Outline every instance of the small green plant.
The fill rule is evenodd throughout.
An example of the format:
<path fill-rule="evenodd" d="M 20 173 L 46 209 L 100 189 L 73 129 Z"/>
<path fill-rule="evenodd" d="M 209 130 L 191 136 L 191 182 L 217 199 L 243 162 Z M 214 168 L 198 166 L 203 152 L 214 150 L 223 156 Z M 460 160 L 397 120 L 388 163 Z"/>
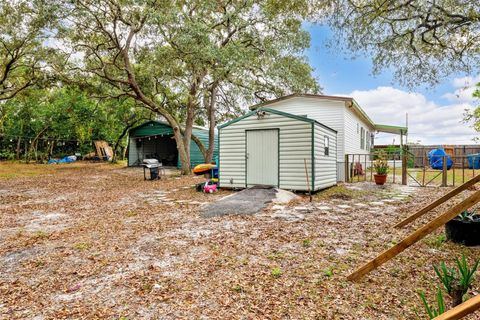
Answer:
<path fill-rule="evenodd" d="M 306 248 L 311 246 L 312 241 L 309 239 L 304 239 L 302 242 L 302 246 Z"/>
<path fill-rule="evenodd" d="M 424 292 L 420 292 L 419 294 L 429 318 L 429 319 L 433 319 L 441 314 L 443 314 L 446 310 L 444 299 L 441 288 L 438 288 L 436 299 L 436 301 L 437 307 L 430 306 L 426 299 L 425 294 Z"/>
<path fill-rule="evenodd" d="M 132 210 L 130 212 L 129 210 L 126 214 L 127 217 L 133 217 L 137 215 L 137 212 L 136 212 Z"/>
<path fill-rule="evenodd" d="M 234 291 L 238 293 L 244 293 L 245 291 L 245 289 L 241 286 L 237 284 L 238 285 L 236 285 L 232 288 L 233 290 Z"/>
<path fill-rule="evenodd" d="M 452 305 L 457 306 L 463 302 L 463 296 L 467 293 L 471 286 L 480 262 L 480 258 L 475 261 L 474 265 L 470 268 L 468 265 L 465 255 L 462 255 L 461 261 L 457 258 L 455 259 L 456 267 L 447 267 L 443 261 L 439 266 L 434 266 L 435 272 L 439 278 L 445 289 L 452 299 Z"/>
<path fill-rule="evenodd" d="M 278 267 L 276 267 L 271 270 L 271 274 L 274 278 L 278 278 L 283 274 L 282 270 Z"/>
<path fill-rule="evenodd" d="M 377 159 L 374 162 L 373 166 L 375 171 L 377 175 L 386 175 L 388 172 L 389 167 L 388 165 L 387 156 L 385 152 L 386 151 L 380 150 L 377 155 Z"/>
<path fill-rule="evenodd" d="M 455 261 L 456 262 L 455 267 L 450 267 L 445 264 L 445 262 L 441 262 L 438 266 L 433 267 L 443 286 L 452 299 L 452 308 L 462 303 L 464 295 L 466 294 L 471 287 L 476 272 L 480 263 L 480 258 L 476 260 L 473 266 L 469 268 L 465 255 L 462 255 L 461 259 L 456 258 Z M 420 297 L 424 305 L 426 311 L 431 319 L 445 312 L 445 304 L 441 288 L 438 288 L 437 297 L 437 308 L 434 308 L 429 305 L 426 299 L 424 291 L 420 293 Z"/>
<path fill-rule="evenodd" d="M 462 221 L 467 221 L 473 222 L 479 219 L 480 219 L 476 213 L 477 212 L 473 211 L 466 210 L 464 211 L 458 215 L 458 219 Z"/>
<path fill-rule="evenodd" d="M 329 267 L 323 270 L 324 277 L 325 275 L 328 279 L 329 278 L 333 276 L 333 268 L 331 267 Z"/>
<path fill-rule="evenodd" d="M 443 245 L 442 244 L 446 242 L 446 237 L 445 233 L 438 234 L 440 235 L 428 239 L 427 242 L 428 245 L 434 248 L 439 248 Z"/>
<path fill-rule="evenodd" d="M 82 251 L 90 249 L 91 245 L 92 244 L 81 242 L 80 243 L 76 243 L 74 246 L 75 249 Z"/>
<path fill-rule="evenodd" d="M 37 239 L 42 239 L 47 238 L 49 237 L 49 233 L 48 233 L 44 231 L 38 230 L 40 231 L 35 231 L 34 235 L 32 236 Z"/>
<path fill-rule="evenodd" d="M 279 260 L 283 259 L 285 255 L 286 254 L 280 251 L 275 250 L 267 256 L 268 259 L 276 261 Z"/>

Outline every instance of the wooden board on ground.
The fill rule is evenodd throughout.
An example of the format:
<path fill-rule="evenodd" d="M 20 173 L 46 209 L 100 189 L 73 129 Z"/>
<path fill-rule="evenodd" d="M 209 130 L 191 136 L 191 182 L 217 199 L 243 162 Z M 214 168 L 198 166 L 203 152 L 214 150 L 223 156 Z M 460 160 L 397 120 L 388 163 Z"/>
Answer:
<path fill-rule="evenodd" d="M 106 141 L 100 140 L 96 140 L 98 141 L 94 141 L 95 146 L 97 155 L 100 159 L 107 158 L 108 160 L 112 159 L 113 155 L 113 151 L 112 149 Z"/>
<path fill-rule="evenodd" d="M 433 220 L 409 235 L 396 245 L 385 251 L 358 269 L 346 278 L 349 280 L 354 281 L 359 279 L 371 271 L 377 268 L 426 236 L 439 227 L 443 225 L 455 217 L 463 211 L 468 209 L 480 201 L 480 191 L 477 191 L 458 204 L 448 210 Z"/>
<path fill-rule="evenodd" d="M 452 190 L 443 196 L 433 202 L 429 204 L 410 216 L 398 223 L 393 227 L 400 228 L 412 222 L 426 213 L 437 207 L 451 198 L 456 195 L 474 185 L 480 181 L 480 174 L 479 174 L 463 184 L 456 188 Z"/>
<path fill-rule="evenodd" d="M 457 306 L 434 318 L 433 320 L 454 320 L 461 319 L 467 315 L 471 314 L 480 309 L 480 294 L 470 299 Z"/>

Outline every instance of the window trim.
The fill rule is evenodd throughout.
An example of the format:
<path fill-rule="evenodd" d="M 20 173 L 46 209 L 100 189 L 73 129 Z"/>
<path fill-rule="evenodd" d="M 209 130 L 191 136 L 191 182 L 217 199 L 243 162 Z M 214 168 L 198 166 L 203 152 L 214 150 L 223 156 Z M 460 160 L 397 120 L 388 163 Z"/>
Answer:
<path fill-rule="evenodd" d="M 326 156 L 330 156 L 329 151 L 329 138 L 326 134 L 324 137 L 324 155 Z"/>
<path fill-rule="evenodd" d="M 360 130 L 360 148 L 361 150 L 365 150 L 365 130 L 362 126 Z"/>

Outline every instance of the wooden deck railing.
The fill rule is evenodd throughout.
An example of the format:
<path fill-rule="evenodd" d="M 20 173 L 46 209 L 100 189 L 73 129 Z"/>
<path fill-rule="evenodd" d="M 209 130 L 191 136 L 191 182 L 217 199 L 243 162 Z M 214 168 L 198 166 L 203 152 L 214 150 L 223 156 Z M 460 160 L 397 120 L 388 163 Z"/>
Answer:
<path fill-rule="evenodd" d="M 471 179 L 465 183 L 452 190 L 440 198 L 429 204 L 413 214 L 395 225 L 394 228 L 400 228 L 412 222 L 426 213 L 437 207 L 450 199 L 461 192 L 469 188 L 479 182 L 480 182 L 480 173 L 478 175 Z"/>
<path fill-rule="evenodd" d="M 455 307 L 436 317 L 432 320 L 454 320 L 461 319 L 466 316 L 471 314 L 480 309 L 480 294 L 474 297 Z"/>
<path fill-rule="evenodd" d="M 452 219 L 465 210 L 480 202 L 480 191 L 477 191 L 458 204 L 449 209 L 445 212 L 425 225 L 409 235 L 397 244 L 382 253 L 358 269 L 347 277 L 348 280 L 355 281 L 366 275 L 366 274 L 382 265 L 396 256 L 415 243 L 422 239 L 429 234 Z"/>

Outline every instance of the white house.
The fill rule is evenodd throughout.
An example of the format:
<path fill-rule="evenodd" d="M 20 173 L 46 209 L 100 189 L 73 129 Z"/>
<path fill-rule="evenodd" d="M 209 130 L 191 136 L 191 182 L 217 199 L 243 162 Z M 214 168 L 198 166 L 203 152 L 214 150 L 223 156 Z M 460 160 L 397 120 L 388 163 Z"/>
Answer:
<path fill-rule="evenodd" d="M 348 156 L 348 166 L 357 161 L 370 167 L 369 155 L 374 143 L 375 132 L 383 132 L 400 135 L 401 145 L 403 141 L 403 136 L 407 134 L 407 128 L 403 127 L 375 124 L 353 98 L 334 96 L 302 94 L 293 94 L 252 106 L 250 112 L 244 116 L 219 126 L 219 151 L 220 187 L 243 188 L 260 184 L 277 186 L 281 188 L 295 190 L 318 190 L 345 180 L 345 161 Z"/>
<path fill-rule="evenodd" d="M 319 122 L 337 131 L 337 181 L 344 181 L 345 175 L 345 154 L 368 155 L 374 143 L 374 136 L 375 132 L 383 132 L 401 135 L 400 140 L 403 144 L 403 136 L 407 134 L 407 128 L 403 127 L 375 124 L 353 98 L 349 97 L 303 94 L 293 94 L 252 106 L 250 109 L 254 110 L 260 107 L 264 107 L 296 115 L 300 115 Z"/>
<path fill-rule="evenodd" d="M 306 117 L 264 107 L 260 107 L 241 117 L 219 126 L 219 157 L 220 187 L 227 188 L 244 188 L 259 185 L 268 185 L 290 190 L 303 191 L 315 191 L 337 184 L 336 164 L 337 156 L 337 131 L 311 118 Z"/>

